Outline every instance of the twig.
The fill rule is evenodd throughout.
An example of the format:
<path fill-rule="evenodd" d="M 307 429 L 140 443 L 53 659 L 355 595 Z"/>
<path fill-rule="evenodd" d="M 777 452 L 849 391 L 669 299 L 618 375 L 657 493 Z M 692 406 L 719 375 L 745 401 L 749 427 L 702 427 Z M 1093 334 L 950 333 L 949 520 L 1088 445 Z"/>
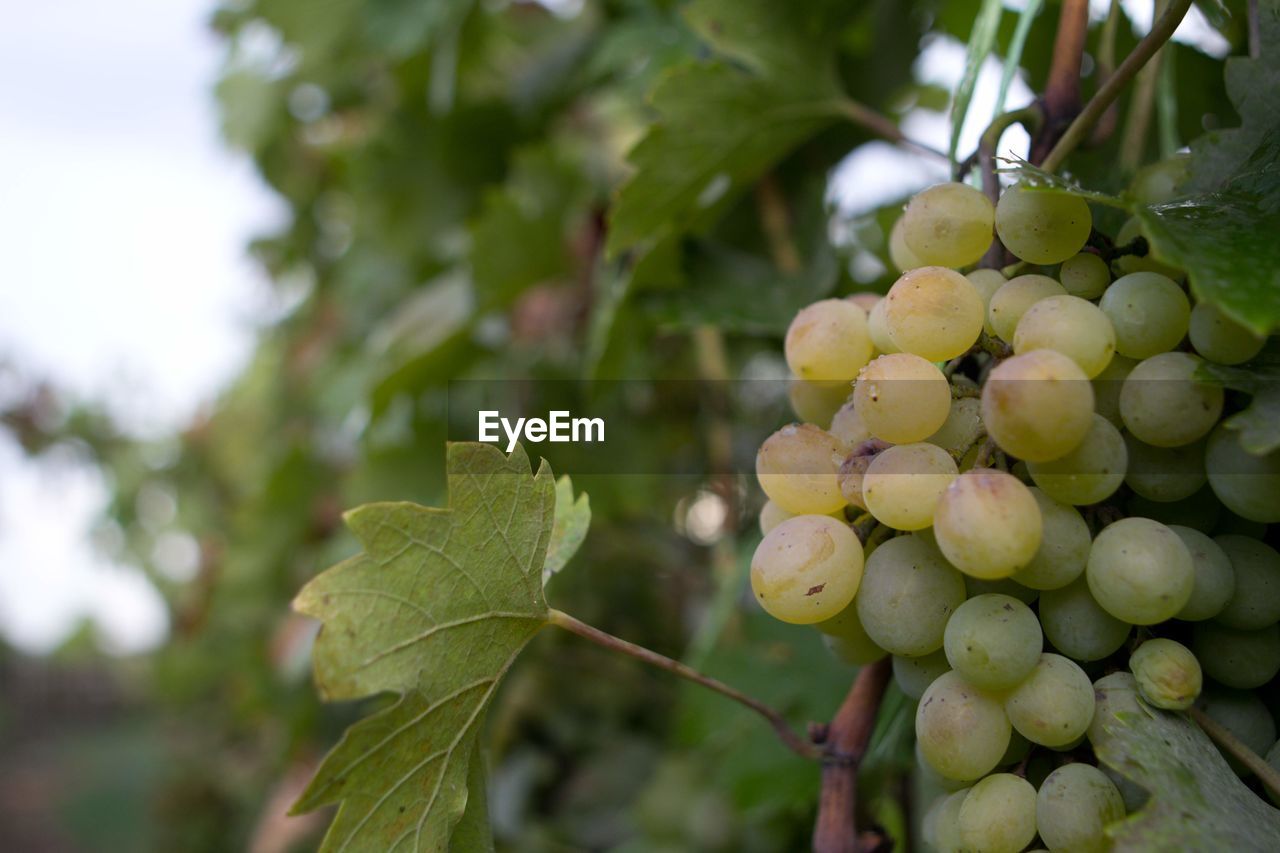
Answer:
<path fill-rule="evenodd" d="M 1275 795 L 1280 796 L 1280 772 L 1257 754 L 1225 728 L 1211 718 L 1200 708 L 1193 706 L 1187 709 L 1187 713 L 1211 739 L 1259 777 L 1260 781 Z"/>
<path fill-rule="evenodd" d="M 820 759 L 825 753 L 795 732 L 779 712 L 771 707 L 718 680 L 705 675 L 682 663 L 646 648 L 614 636 L 587 624 L 561 611 L 552 609 L 547 617 L 550 623 L 583 637 L 605 648 L 628 655 L 719 693 L 753 710 L 768 721 L 783 744 L 799 756 L 810 759 Z"/>
<path fill-rule="evenodd" d="M 1172 0 L 1168 9 L 1153 25 L 1151 31 L 1135 47 L 1112 76 L 1093 96 L 1040 165 L 1045 171 L 1054 172 L 1060 167 L 1065 159 L 1085 138 L 1097 122 L 1123 89 L 1146 63 L 1173 34 L 1194 0 Z"/>
<path fill-rule="evenodd" d="M 757 211 L 761 226 L 768 241 L 771 256 L 779 272 L 788 275 L 799 273 L 803 267 L 801 259 L 791 232 L 791 219 L 786 200 L 775 176 L 767 174 L 757 183 L 755 189 Z"/>
<path fill-rule="evenodd" d="M 852 122 L 887 140 L 915 148 L 949 163 L 950 159 L 945 153 L 925 144 L 907 137 L 891 119 L 860 103 L 846 97 L 837 103 L 837 110 Z"/>
<path fill-rule="evenodd" d="M 827 730 L 819 807 L 813 839 L 813 850 L 817 853 L 856 853 L 860 849 L 856 820 L 857 771 L 874 727 L 876 715 L 890 675 L 889 659 L 885 658 L 860 670 L 850 690 Z"/>
<path fill-rule="evenodd" d="M 1083 56 L 1088 30 L 1088 0 L 1063 0 L 1055 39 L 1054 50 L 1049 75 L 1041 101 L 1045 119 L 1032 144 L 1030 160 L 1034 163 L 1040 163 L 1066 128 L 1079 112 L 1081 104 L 1080 77 Z"/>

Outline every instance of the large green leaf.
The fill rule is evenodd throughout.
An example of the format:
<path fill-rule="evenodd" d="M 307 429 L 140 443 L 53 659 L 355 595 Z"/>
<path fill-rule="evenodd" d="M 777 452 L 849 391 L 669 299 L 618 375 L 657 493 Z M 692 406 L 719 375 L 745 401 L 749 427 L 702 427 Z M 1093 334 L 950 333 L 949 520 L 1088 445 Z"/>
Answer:
<path fill-rule="evenodd" d="M 1239 128 L 1209 133 L 1192 144 L 1191 196 L 1139 209 L 1137 214 L 1157 258 L 1186 270 L 1197 297 L 1218 304 L 1224 312 L 1262 334 L 1280 327 L 1280 201 L 1280 101 L 1274 95 L 1280 88 L 1280 1 L 1266 0 L 1258 5 L 1262 39 L 1267 48 L 1259 59 L 1232 58 L 1227 62 L 1226 88 L 1243 122 Z"/>
<path fill-rule="evenodd" d="M 352 727 L 323 764 L 295 808 L 304 812 L 336 801 L 343 803 L 325 840 L 326 849 L 445 850 L 455 829 L 480 838 L 474 819 L 459 824 L 468 808 L 469 791 L 483 791 L 471 768 L 483 719 L 497 686 L 522 648 L 548 620 L 541 576 L 552 534 L 556 487 L 545 461 L 534 475 L 522 448 L 507 456 L 488 444 L 454 443 L 448 449 L 449 509 L 427 508 L 407 503 L 370 504 L 348 513 L 347 520 L 365 551 L 312 579 L 294 601 L 297 610 L 324 622 L 313 651 L 316 685 L 327 699 L 352 699 L 392 690 L 403 694 L 396 704 Z"/>

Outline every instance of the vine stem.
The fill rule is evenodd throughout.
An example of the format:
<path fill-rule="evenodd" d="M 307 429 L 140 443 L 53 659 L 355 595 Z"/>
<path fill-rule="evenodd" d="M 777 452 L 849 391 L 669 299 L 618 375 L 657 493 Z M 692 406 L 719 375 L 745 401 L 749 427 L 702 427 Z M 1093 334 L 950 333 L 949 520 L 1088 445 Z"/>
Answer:
<path fill-rule="evenodd" d="M 889 658 L 860 668 L 854 682 L 827 730 L 819 808 L 813 839 L 814 853 L 857 853 L 860 848 L 856 822 L 857 771 L 870 739 L 881 699 L 886 689 L 891 671 Z"/>
<path fill-rule="evenodd" d="M 1086 137 L 1111 104 L 1148 61 L 1173 34 L 1192 4 L 1193 0 L 1172 0 L 1166 12 L 1156 20 L 1150 31 L 1135 47 L 1106 82 L 1102 85 L 1067 129 L 1040 165 L 1045 171 L 1054 172 L 1060 167 L 1066 158 Z"/>
<path fill-rule="evenodd" d="M 1063 0 L 1059 18 L 1049 76 L 1041 100 L 1045 119 L 1034 139 L 1030 154 L 1030 162 L 1037 163 L 1047 154 L 1064 129 L 1080 110 L 1080 76 L 1088 28 L 1088 0 Z"/>
<path fill-rule="evenodd" d="M 950 159 L 947 154 L 923 143 L 907 137 L 891 119 L 852 99 L 844 98 L 837 102 L 837 110 L 852 122 L 889 141 L 909 146 L 949 163 Z"/>
<path fill-rule="evenodd" d="M 1185 711 L 1211 739 L 1257 775 L 1264 784 L 1274 794 L 1280 797 L 1280 772 L 1199 708 L 1192 706 Z"/>
<path fill-rule="evenodd" d="M 749 708 L 766 719 L 784 745 L 803 758 L 815 760 L 823 757 L 824 751 L 797 734 L 777 710 L 746 694 L 685 664 L 641 646 L 614 636 L 559 610 L 551 609 L 548 615 L 548 622 L 610 650 L 622 653 L 669 672 L 727 697 Z"/>

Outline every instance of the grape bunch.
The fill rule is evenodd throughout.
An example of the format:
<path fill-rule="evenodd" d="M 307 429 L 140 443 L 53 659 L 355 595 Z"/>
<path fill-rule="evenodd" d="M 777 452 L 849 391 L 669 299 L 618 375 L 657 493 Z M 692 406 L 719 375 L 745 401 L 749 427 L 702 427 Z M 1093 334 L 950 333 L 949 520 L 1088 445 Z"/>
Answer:
<path fill-rule="evenodd" d="M 1141 253 L 1132 221 L 1110 240 L 1095 233 L 1088 203 L 1066 191 L 1010 186 L 995 205 L 973 187 L 948 182 L 912 197 L 890 235 L 891 258 L 902 273 L 886 294 L 822 300 L 799 311 L 785 337 L 785 358 L 795 377 L 792 403 L 806 422 L 787 425 L 762 442 L 756 472 L 767 499 L 759 517 L 764 537 L 751 561 L 751 587 L 762 608 L 783 622 L 814 625 L 841 660 L 865 665 L 890 655 L 895 684 L 918 703 L 914 727 L 920 772 L 940 795 L 927 812 L 925 838 L 938 850 L 1020 851 L 1035 843 L 1051 850 L 1106 850 L 1105 827 L 1139 806 L 1145 793 L 1097 762 L 1090 750 L 1105 739 L 1104 712 L 1144 704 L 1177 711 L 1195 704 L 1256 751 L 1280 763 L 1275 723 L 1264 699 L 1280 671 L 1280 553 L 1263 541 L 1267 524 L 1280 521 L 1280 455 L 1250 457 L 1222 422 L 1235 404 L 1220 386 L 1198 379 L 1202 362 L 1236 365 L 1256 357 L 1266 342 L 1207 302 L 1192 304 L 1183 273 Z M 1141 176 L 1134 192 L 1150 203 L 1171 192 L 1184 163 L 1174 159 Z M 995 236 L 1018 261 L 1004 269 L 965 269 L 990 255 Z"/>

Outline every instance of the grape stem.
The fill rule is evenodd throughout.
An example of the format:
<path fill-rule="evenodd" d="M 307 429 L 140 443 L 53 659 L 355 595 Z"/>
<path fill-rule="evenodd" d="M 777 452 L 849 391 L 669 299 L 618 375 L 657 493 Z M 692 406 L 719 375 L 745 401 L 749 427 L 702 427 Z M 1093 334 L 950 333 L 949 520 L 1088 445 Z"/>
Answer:
<path fill-rule="evenodd" d="M 891 671 L 889 658 L 885 658 L 861 669 L 826 732 L 819 807 L 813 838 L 813 850 L 817 853 L 857 853 L 864 848 L 864 840 L 875 844 L 875 839 L 859 839 L 856 819 L 857 771 L 870 739 L 881 700 L 886 689 Z"/>
<path fill-rule="evenodd" d="M 766 719 L 784 745 L 801 757 L 812 760 L 823 758 L 827 752 L 806 740 L 794 731 L 777 710 L 746 694 L 685 664 L 641 646 L 614 636 L 585 623 L 562 611 L 551 609 L 548 616 L 549 623 L 578 635 L 612 651 L 622 653 L 669 672 L 727 697 L 754 711 Z"/>
<path fill-rule="evenodd" d="M 1193 0 L 1172 0 L 1164 14 L 1157 19 L 1150 31 L 1135 47 L 1106 82 L 1101 86 L 1039 165 L 1047 172 L 1056 172 L 1071 152 L 1081 144 L 1108 108 L 1142 68 L 1173 34 L 1192 4 Z"/>
<path fill-rule="evenodd" d="M 1031 162 L 1038 163 L 1044 158 L 1066 128 L 1079 112 L 1081 107 L 1080 78 L 1083 56 L 1088 30 L 1088 0 L 1063 0 L 1056 35 L 1051 65 L 1044 92 L 1040 100 L 1044 120 L 1034 138 L 1031 149 Z"/>
<path fill-rule="evenodd" d="M 1235 758 L 1258 776 L 1259 780 L 1276 796 L 1280 798 L 1280 772 L 1242 742 L 1224 727 L 1212 719 L 1200 708 L 1193 706 L 1185 711 L 1216 744 Z"/>

